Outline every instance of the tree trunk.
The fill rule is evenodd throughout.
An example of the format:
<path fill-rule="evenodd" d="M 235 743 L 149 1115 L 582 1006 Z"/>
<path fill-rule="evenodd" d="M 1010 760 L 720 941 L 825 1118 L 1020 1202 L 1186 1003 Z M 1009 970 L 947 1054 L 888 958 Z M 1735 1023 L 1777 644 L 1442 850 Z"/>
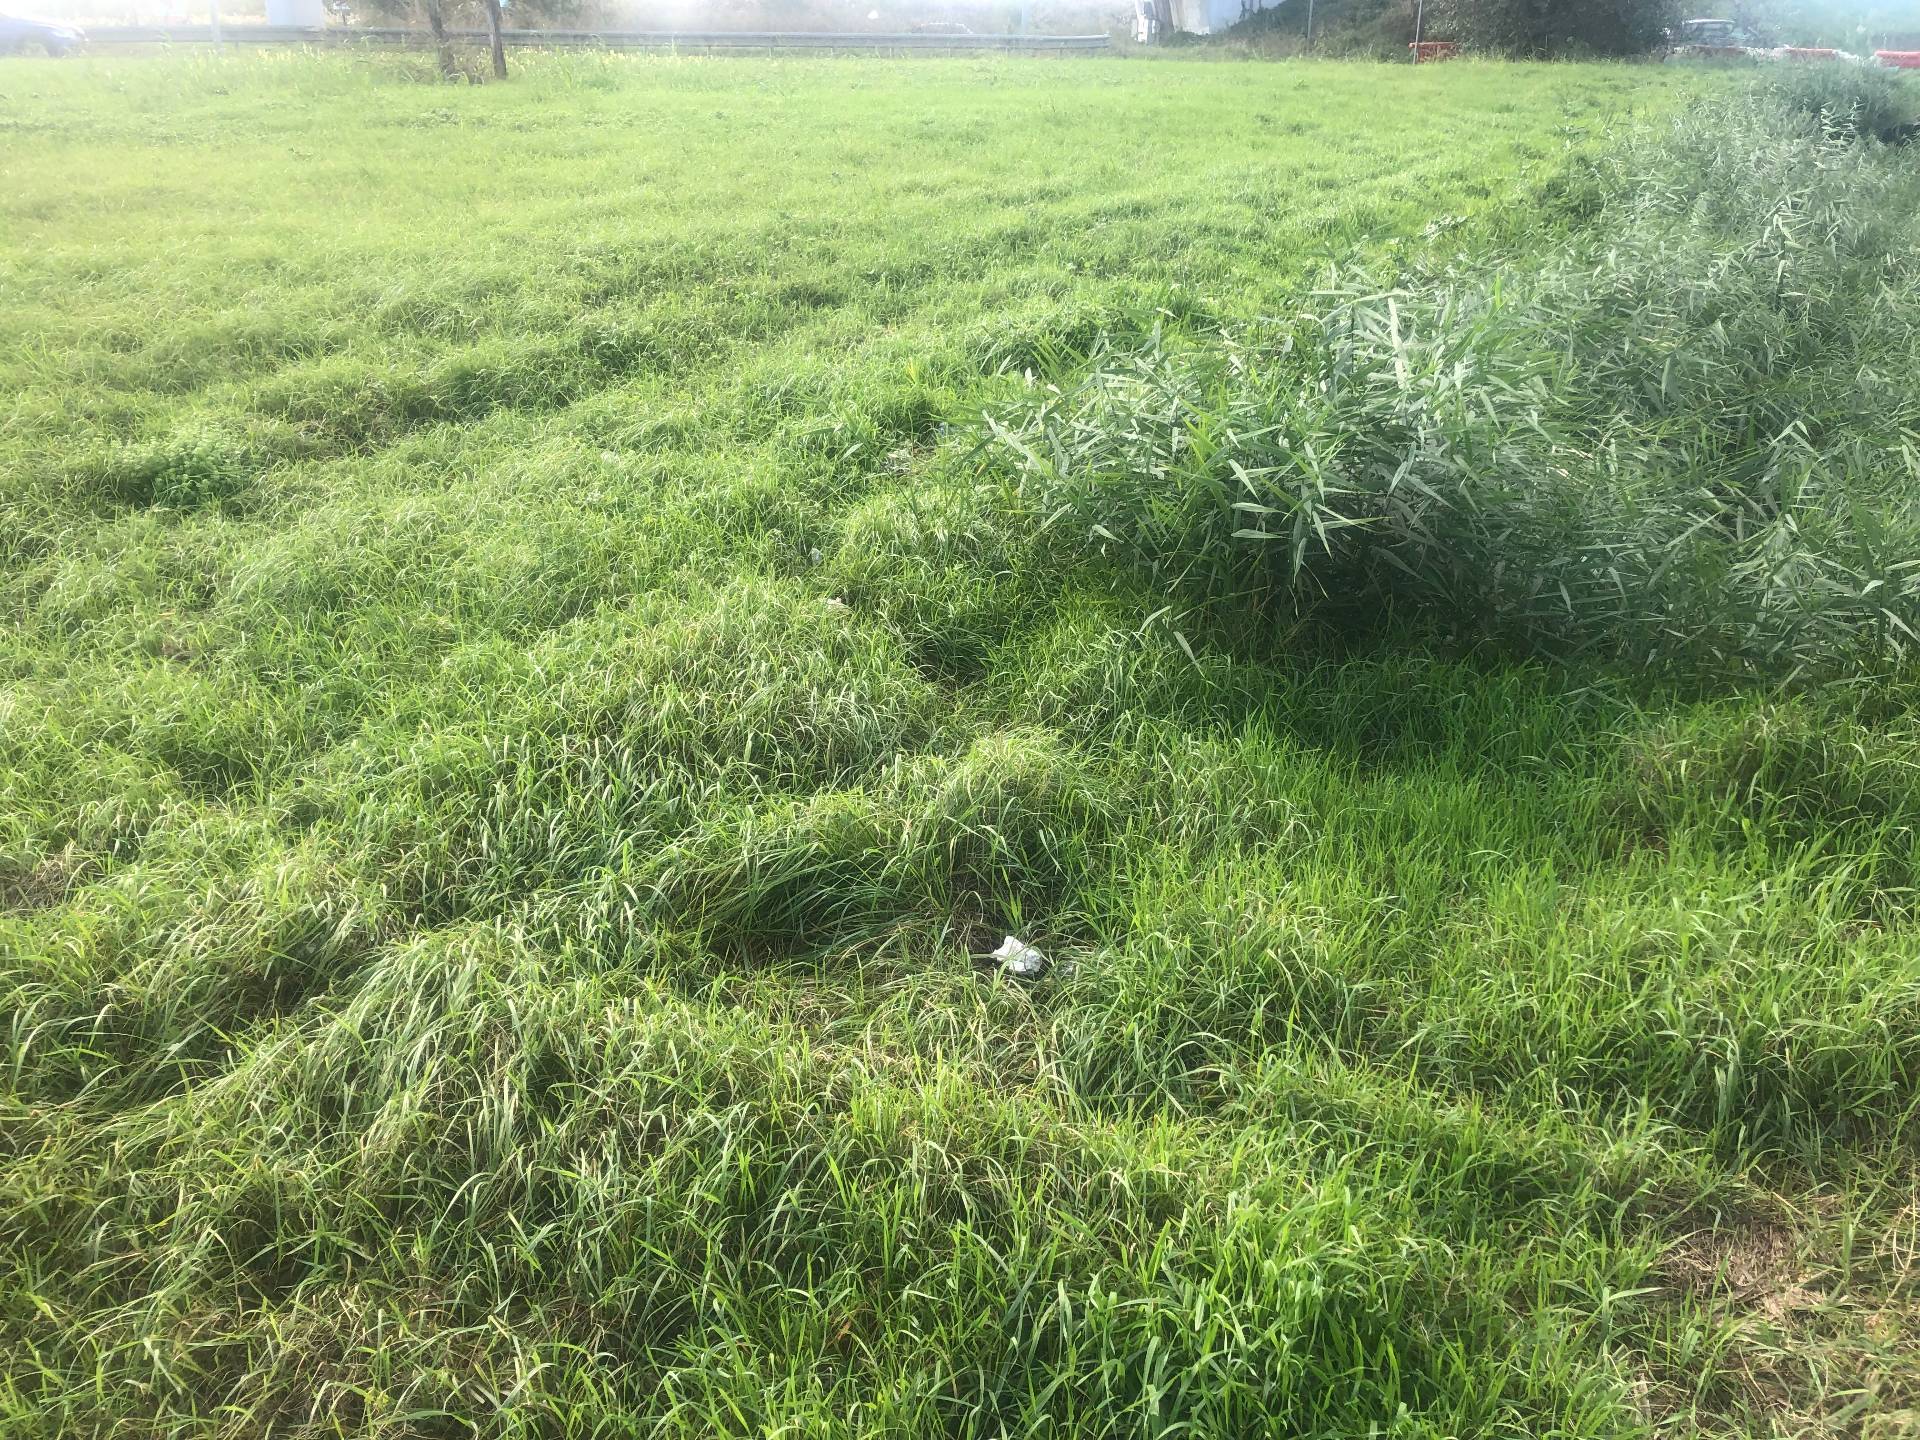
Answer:
<path fill-rule="evenodd" d="M 486 6 L 490 36 L 492 67 L 495 78 L 503 80 L 507 77 L 507 68 L 502 37 L 502 14 L 500 0 L 486 0 Z"/>
<path fill-rule="evenodd" d="M 444 78 L 450 81 L 458 79 L 459 74 L 450 39 L 445 28 L 440 0 L 424 0 L 429 25 L 437 50 L 439 67 Z"/>

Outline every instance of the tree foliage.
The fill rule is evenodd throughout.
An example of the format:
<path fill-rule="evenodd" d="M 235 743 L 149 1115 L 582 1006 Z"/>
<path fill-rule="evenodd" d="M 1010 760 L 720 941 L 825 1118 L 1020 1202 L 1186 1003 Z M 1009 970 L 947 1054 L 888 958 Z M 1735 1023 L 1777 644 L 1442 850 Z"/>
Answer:
<path fill-rule="evenodd" d="M 1920 7 L 1911 0 L 1739 0 L 1726 12 L 1771 42 L 1793 45 L 1831 45 L 1864 54 L 1877 47 L 1907 48 L 1920 43 Z"/>
<path fill-rule="evenodd" d="M 1472 47 L 1520 55 L 1587 53 L 1607 55 L 1641 54 L 1656 47 L 1678 14 L 1674 0 L 1432 0 L 1426 7 L 1426 32 L 1434 37 L 1455 39 Z"/>

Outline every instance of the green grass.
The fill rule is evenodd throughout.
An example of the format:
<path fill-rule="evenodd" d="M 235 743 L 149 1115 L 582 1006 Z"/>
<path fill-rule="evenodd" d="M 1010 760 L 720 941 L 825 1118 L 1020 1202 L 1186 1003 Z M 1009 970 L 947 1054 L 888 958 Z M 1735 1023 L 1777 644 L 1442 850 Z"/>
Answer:
<path fill-rule="evenodd" d="M 978 479 L 981 410 L 1007 416 L 1158 326 L 1189 339 L 1295 314 L 1330 263 L 1419 273 L 1577 224 L 1583 159 L 1686 99 L 1686 76 L 1639 68 L 526 58 L 510 86 L 439 88 L 401 61 L 176 57 L 0 64 L 0 396 L 0 1020 L 0 1434 L 1526 1436 L 1853 1433 L 1917 1406 L 1913 1105 L 1920 1060 L 1920 926 L 1911 913 L 1920 728 L 1902 676 L 1793 693 L 1515 659 L 1272 612 L 1193 611 L 1148 568 L 1037 544 L 1032 519 Z M 975 960 L 1013 930 L 1061 962 L 1031 987 L 996 978 Z"/>

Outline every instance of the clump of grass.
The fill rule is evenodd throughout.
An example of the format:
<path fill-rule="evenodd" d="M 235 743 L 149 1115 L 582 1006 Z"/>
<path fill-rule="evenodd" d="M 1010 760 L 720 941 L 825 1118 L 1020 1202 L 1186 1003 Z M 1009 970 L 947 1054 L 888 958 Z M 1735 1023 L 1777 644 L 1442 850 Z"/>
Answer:
<path fill-rule="evenodd" d="M 1910 137 L 1916 120 L 1920 120 L 1920 97 L 1895 71 L 1852 65 L 1817 65 L 1792 68 L 1776 74 L 1763 83 L 1762 93 L 1786 110 L 1816 118 L 1827 132 L 1849 138 L 1872 137 L 1890 143 Z"/>
<path fill-rule="evenodd" d="M 267 424 L 235 425 L 197 416 L 160 437 L 117 445 L 77 467 L 80 488 L 110 505 L 149 506 L 178 510 L 222 507 L 246 494 L 261 471 L 298 450 L 299 439 L 285 428 Z"/>
<path fill-rule="evenodd" d="M 1912 505 L 1920 399 L 1897 379 L 1920 365 L 1920 175 L 1849 123 L 1833 123 L 1825 86 L 1797 108 L 1768 91 L 1695 107 L 1657 138 L 1624 145 L 1601 166 L 1602 205 L 1592 227 L 1540 253 L 1336 282 L 1300 317 L 1198 342 L 1165 334 L 1138 348 L 1111 347 L 1081 380 L 991 424 L 1011 503 L 1053 529 L 1069 547 L 1088 544 L 1143 566 L 1172 591 L 1237 605 L 1279 596 L 1290 607 L 1362 619 L 1395 612 L 1447 633 L 1689 670 L 1795 672 L 1898 659 L 1920 642 L 1920 512 Z"/>

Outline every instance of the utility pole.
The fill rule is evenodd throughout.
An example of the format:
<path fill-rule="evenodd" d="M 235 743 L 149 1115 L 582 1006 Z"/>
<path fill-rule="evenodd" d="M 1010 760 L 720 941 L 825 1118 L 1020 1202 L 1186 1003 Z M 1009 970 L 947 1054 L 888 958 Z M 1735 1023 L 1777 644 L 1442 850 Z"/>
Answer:
<path fill-rule="evenodd" d="M 1308 0 L 1306 27 L 1306 49 L 1311 51 L 1313 44 L 1313 28 L 1314 0 Z"/>
<path fill-rule="evenodd" d="M 1424 0 L 1417 0 L 1416 21 L 1414 40 L 1416 62 L 1419 53 L 1417 48 L 1422 39 L 1424 4 Z"/>
<path fill-rule="evenodd" d="M 212 43 L 216 51 L 223 51 L 223 40 L 219 7 L 219 0 L 209 0 L 210 6 L 211 37 Z"/>

